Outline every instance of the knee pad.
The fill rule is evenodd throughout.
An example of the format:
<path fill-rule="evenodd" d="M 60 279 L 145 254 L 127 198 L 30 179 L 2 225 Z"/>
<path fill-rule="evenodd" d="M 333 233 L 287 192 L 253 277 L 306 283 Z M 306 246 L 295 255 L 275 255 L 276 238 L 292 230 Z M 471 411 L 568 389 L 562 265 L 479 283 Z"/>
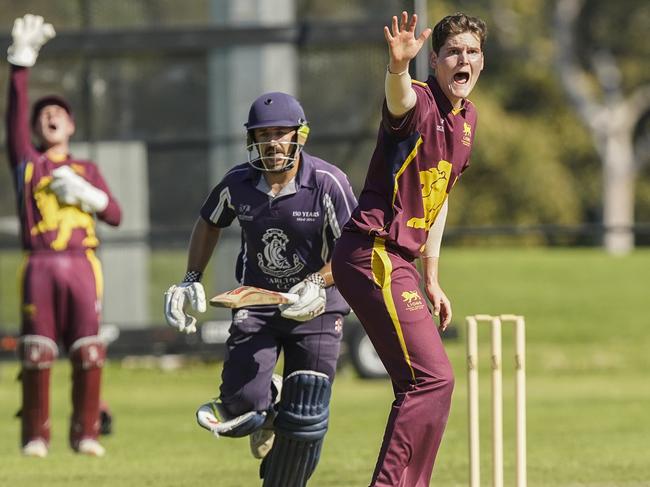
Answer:
<path fill-rule="evenodd" d="M 76 340 L 71 346 L 69 352 L 70 359 L 74 367 L 80 369 L 85 370 L 103 367 L 106 356 L 106 344 L 97 336 L 87 336 Z"/>
<path fill-rule="evenodd" d="M 23 368 L 27 370 L 31 370 L 50 369 L 54 361 L 58 355 L 58 348 L 55 342 L 51 339 L 47 337 L 38 335 L 26 335 L 20 338 L 19 355 Z"/>
<path fill-rule="evenodd" d="M 260 472 L 264 487 L 304 487 L 318 464 L 321 449 L 328 426 L 331 385 L 329 378 L 326 374 L 313 371 L 296 371 L 285 378 L 280 403 L 274 424 L 276 437 L 271 451 L 262 464 Z"/>

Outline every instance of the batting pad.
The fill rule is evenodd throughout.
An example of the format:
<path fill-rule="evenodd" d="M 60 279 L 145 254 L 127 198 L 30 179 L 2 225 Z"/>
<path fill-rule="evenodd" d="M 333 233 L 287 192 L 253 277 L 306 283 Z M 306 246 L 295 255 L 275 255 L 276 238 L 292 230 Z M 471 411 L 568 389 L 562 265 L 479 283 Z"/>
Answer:
<path fill-rule="evenodd" d="M 260 473 L 264 480 L 263 487 L 304 487 L 317 466 L 323 442 L 328 427 L 331 386 L 328 375 L 313 371 L 296 371 L 285 378 L 278 413 L 274 423 L 276 436 L 272 450 L 262 463 Z"/>

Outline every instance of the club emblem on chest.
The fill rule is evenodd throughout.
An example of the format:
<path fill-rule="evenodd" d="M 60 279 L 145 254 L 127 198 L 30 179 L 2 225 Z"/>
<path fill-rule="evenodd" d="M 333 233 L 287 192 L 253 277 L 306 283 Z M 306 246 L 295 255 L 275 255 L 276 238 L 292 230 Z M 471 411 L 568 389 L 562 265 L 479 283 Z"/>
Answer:
<path fill-rule="evenodd" d="M 289 237 L 285 234 L 283 230 L 276 228 L 268 228 L 261 239 L 265 247 L 262 252 L 257 253 L 258 265 L 263 272 L 274 277 L 283 277 L 290 276 L 299 272 L 304 266 L 299 257 L 295 252 L 290 259 L 285 255 L 289 241 Z"/>

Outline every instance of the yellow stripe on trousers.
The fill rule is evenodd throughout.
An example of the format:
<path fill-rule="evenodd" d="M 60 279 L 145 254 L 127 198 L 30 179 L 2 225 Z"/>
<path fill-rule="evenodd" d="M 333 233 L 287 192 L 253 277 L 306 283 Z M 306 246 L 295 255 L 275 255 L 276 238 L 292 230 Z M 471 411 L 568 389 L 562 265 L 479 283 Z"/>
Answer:
<path fill-rule="evenodd" d="M 95 279 L 96 287 L 96 295 L 98 299 L 101 299 L 103 295 L 103 276 L 102 271 L 101 264 L 95 253 L 92 249 L 86 249 L 86 256 L 91 265 Z"/>
<path fill-rule="evenodd" d="M 400 345 L 406 362 L 411 372 L 412 379 L 415 380 L 415 374 L 413 369 L 401 326 L 392 294 L 391 280 L 392 268 L 392 263 L 385 247 L 385 242 L 383 238 L 376 237 L 373 244 L 371 263 L 371 269 L 374 282 L 381 287 L 383 300 L 397 334 Z"/>

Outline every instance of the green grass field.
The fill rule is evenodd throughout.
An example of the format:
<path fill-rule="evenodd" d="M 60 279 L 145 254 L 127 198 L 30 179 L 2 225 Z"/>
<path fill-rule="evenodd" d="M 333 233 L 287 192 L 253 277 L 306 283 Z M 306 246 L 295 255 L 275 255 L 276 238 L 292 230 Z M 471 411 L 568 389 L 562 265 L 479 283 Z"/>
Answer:
<path fill-rule="evenodd" d="M 650 322 L 645 311 L 649 301 L 650 251 L 639 251 L 625 258 L 612 258 L 594 250 L 485 250 L 449 249 L 443 253 L 442 282 L 454 302 L 455 326 L 461 326 L 464 314 L 513 312 L 526 315 L 528 340 L 528 477 L 530 486 L 650 487 L 650 353 Z M 51 454 L 46 460 L 24 459 L 18 453 L 18 421 L 11 417 L 19 405 L 16 364 L 0 364 L 0 432 L 0 485 L 25 487 L 58 486 L 194 486 L 243 487 L 259 485 L 256 460 L 249 455 L 247 440 L 215 439 L 195 425 L 193 415 L 196 406 L 216 393 L 220 366 L 192 363 L 173 372 L 113 362 L 106 368 L 104 394 L 116 415 L 115 434 L 103 440 L 109 454 L 103 459 L 81 458 L 70 453 L 66 445 L 69 389 L 67 362 L 59 361 L 55 367 L 52 404 L 53 440 Z M 389 381 L 361 381 L 348 367 L 341 369 L 334 388 L 331 425 L 319 467 L 311 482 L 312 486 L 362 487 L 369 483 L 391 398 Z M 462 339 L 446 343 L 457 377 L 452 410 L 431 485 L 460 486 L 468 485 L 467 423 L 464 343 Z M 482 332 L 482 485 L 490 485 L 488 335 Z M 506 485 L 513 485 L 514 464 L 512 367 L 507 361 L 505 379 Z M 510 333 L 504 333 L 504 361 L 512 352 Z"/>

